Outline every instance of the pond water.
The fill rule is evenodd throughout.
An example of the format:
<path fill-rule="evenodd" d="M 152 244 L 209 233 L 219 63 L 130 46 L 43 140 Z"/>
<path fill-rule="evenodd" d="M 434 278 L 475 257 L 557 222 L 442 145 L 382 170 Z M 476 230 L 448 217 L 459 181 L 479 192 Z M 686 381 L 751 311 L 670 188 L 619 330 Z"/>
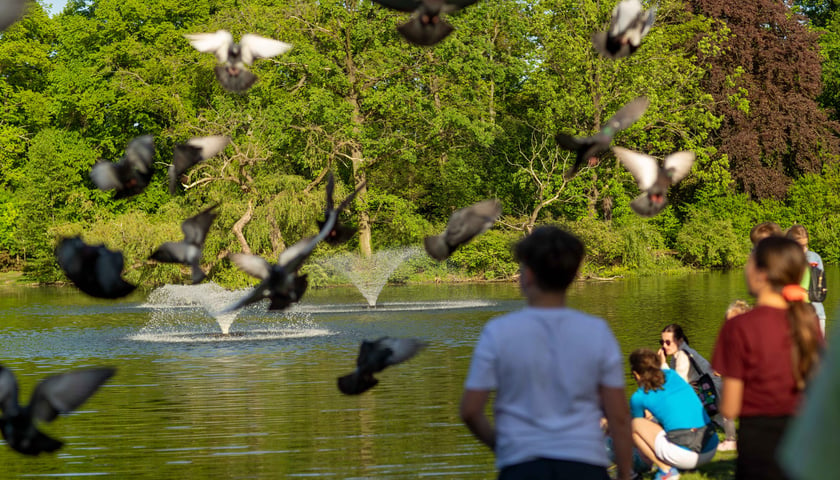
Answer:
<path fill-rule="evenodd" d="M 187 478 L 440 478 L 479 479 L 495 477 L 492 454 L 471 436 L 458 417 L 458 405 L 473 346 L 486 320 L 524 305 L 514 284 L 385 286 L 374 310 L 354 288 L 312 290 L 293 311 L 267 314 L 264 304 L 222 321 L 230 323 L 231 336 L 221 337 L 219 324 L 201 305 L 213 312 L 231 295 L 213 286 L 168 287 L 113 303 L 92 299 L 69 288 L 0 288 L 0 363 L 16 372 L 24 400 L 39 378 L 70 369 L 96 365 L 115 365 L 119 372 L 79 410 L 43 427 L 46 431 L 67 443 L 58 453 L 29 459 L 0 444 L 3 478 L 108 476 L 116 478 L 182 479 Z M 741 272 L 575 283 L 569 296 L 570 305 L 608 319 L 625 354 L 638 347 L 656 348 L 660 329 L 669 322 L 682 323 L 695 349 L 708 356 L 728 303 L 747 296 Z M 349 398 L 337 392 L 336 377 L 352 370 L 360 341 L 385 335 L 422 337 L 430 346 L 410 362 L 379 373 L 380 385 L 364 395 Z M 840 269 L 829 267 L 828 286 L 840 285 Z M 830 293 L 827 308 L 830 328 L 838 295 Z"/>

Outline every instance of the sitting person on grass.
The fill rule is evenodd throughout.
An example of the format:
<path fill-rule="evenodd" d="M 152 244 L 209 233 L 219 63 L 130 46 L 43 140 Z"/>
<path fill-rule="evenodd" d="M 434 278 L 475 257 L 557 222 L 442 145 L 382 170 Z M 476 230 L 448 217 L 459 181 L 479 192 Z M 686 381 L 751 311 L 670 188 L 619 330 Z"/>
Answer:
<path fill-rule="evenodd" d="M 679 470 L 693 469 L 710 461 L 715 455 L 718 442 L 714 427 L 692 387 L 666 365 L 660 368 L 661 363 L 656 353 L 648 349 L 638 349 L 629 356 L 632 372 L 640 388 L 631 396 L 630 405 L 634 443 L 641 453 L 658 467 L 654 480 L 675 480 L 680 477 Z M 645 411 L 649 411 L 658 423 L 645 418 Z"/>

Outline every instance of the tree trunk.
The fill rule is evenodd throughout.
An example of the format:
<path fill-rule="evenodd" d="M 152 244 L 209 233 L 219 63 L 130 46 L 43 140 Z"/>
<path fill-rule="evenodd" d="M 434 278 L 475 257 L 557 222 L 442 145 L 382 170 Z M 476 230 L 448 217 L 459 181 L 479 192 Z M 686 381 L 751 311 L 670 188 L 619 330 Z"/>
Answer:
<path fill-rule="evenodd" d="M 234 225 L 232 229 L 239 243 L 242 248 L 242 252 L 248 254 L 252 253 L 242 231 L 244 227 L 251 219 L 253 212 L 253 205 L 250 200 L 248 204 L 248 209 L 245 213 Z"/>

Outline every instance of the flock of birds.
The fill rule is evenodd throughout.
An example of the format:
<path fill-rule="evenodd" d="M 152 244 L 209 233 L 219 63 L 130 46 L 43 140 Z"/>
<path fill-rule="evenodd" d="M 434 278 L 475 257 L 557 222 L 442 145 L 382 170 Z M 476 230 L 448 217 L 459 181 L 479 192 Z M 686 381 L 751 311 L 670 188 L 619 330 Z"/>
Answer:
<path fill-rule="evenodd" d="M 39 431 L 36 423 L 53 421 L 59 414 L 74 411 L 116 372 L 113 368 L 84 369 L 47 377 L 37 385 L 27 406 L 18 404 L 18 385 L 11 370 L 0 366 L 0 431 L 11 449 L 31 455 L 58 450 L 63 443 Z M 218 313 L 230 312 L 268 298 L 268 310 L 283 310 L 301 299 L 309 284 L 300 269 L 320 242 L 338 246 L 353 236 L 356 230 L 339 222 L 339 214 L 348 207 L 364 184 L 335 207 L 333 199 L 334 179 L 331 172 L 327 178 L 324 220 L 318 222 L 318 234 L 303 239 L 283 251 L 274 265 L 257 255 L 234 253 L 228 257 L 238 268 L 261 281 L 246 296 Z M 55 252 L 59 265 L 71 281 L 83 292 L 97 298 L 115 299 L 126 296 L 137 287 L 123 280 L 124 255 L 100 245 L 88 245 L 79 237 L 61 238 Z M 252 34 L 243 35 L 237 44 L 230 33 L 221 29 L 214 33 L 189 34 L 185 36 L 199 52 L 213 53 L 218 61 L 214 72 L 223 89 L 244 93 L 258 78 L 246 68 L 256 59 L 274 57 L 291 49 L 290 44 Z M 694 160 L 693 152 L 680 152 L 667 156 L 662 167 L 653 157 L 614 146 L 613 152 L 634 176 L 642 192 L 630 205 L 640 215 L 653 216 L 667 205 L 667 189 L 689 173 Z M 91 169 L 90 178 L 100 190 L 114 190 L 114 199 L 130 198 L 143 192 L 153 179 L 154 138 L 148 134 L 131 140 L 119 162 L 98 161 Z M 414 357 L 426 344 L 420 339 L 384 337 L 361 343 L 354 371 L 338 379 L 338 390 L 349 395 L 361 394 L 379 383 L 373 374 Z M 455 29 L 441 17 L 470 6 L 479 0 L 372 0 L 384 7 L 413 14 L 397 31 L 410 42 L 422 46 L 432 46 L 448 36 Z M 608 30 L 592 35 L 593 47 L 605 57 L 618 59 L 634 53 L 653 24 L 655 11 L 645 11 L 639 0 L 621 0 L 614 9 Z M 491 198 L 453 212 L 443 233 L 424 239 L 427 254 L 438 261 L 446 260 L 457 248 L 490 228 L 501 214 L 501 202 Z M 148 257 L 158 262 L 179 263 L 190 267 L 193 285 L 208 277 L 199 265 L 205 240 L 216 216 L 215 204 L 182 222 L 183 240 L 163 243 Z M 560 133 L 556 138 L 559 145 L 577 153 L 572 173 L 587 163 L 594 166 L 601 155 L 608 151 L 615 135 L 638 120 L 645 113 L 650 101 L 640 96 L 623 107 L 593 136 L 582 138 Z M 170 193 L 175 194 L 187 169 L 222 152 L 231 140 L 223 135 L 191 139 L 174 147 L 168 175 Z M 24 15 L 25 0 L 0 0 L 0 32 Z"/>

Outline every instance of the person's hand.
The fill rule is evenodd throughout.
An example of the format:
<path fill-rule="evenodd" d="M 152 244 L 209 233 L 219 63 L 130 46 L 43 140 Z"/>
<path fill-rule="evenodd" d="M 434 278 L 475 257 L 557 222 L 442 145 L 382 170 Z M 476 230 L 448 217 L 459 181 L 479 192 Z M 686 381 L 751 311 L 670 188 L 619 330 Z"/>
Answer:
<path fill-rule="evenodd" d="M 664 348 L 661 347 L 657 352 L 657 356 L 661 365 L 665 365 L 667 362 L 667 356 L 665 353 Z"/>

